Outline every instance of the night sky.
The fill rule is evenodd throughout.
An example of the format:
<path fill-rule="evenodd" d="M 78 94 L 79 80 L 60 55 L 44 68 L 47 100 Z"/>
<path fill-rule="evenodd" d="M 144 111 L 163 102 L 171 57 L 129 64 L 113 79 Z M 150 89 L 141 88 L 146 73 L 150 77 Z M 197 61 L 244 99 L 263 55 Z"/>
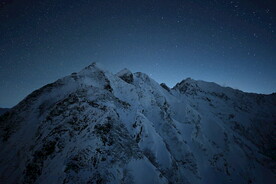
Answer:
<path fill-rule="evenodd" d="M 142 0 L 50 0 L 0 0 L 0 107 L 12 107 L 34 90 L 59 78 L 80 70 L 93 62 L 101 63 L 106 69 L 114 73 L 123 68 L 128 68 L 134 72 L 138 71 L 145 72 L 158 82 L 164 82 L 171 87 L 186 77 L 215 82 L 221 85 L 240 89 L 247 92 L 266 93 L 276 92 L 276 27 L 275 22 L 276 0 L 245 0 L 241 1 L 229 0 Z"/>

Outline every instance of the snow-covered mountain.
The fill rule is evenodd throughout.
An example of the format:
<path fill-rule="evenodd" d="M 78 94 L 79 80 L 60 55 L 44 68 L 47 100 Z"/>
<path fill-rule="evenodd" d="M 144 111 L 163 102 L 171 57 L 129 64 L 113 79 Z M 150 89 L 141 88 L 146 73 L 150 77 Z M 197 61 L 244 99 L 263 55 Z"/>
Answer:
<path fill-rule="evenodd" d="M 160 85 L 148 76 L 139 72 L 133 73 L 126 69 L 115 75 L 99 68 L 96 64 L 92 64 L 81 71 L 60 79 L 33 92 L 17 105 L 0 117 L 0 183 L 90 183 L 101 184 L 106 183 L 123 184 L 182 183 L 180 184 L 247 183 L 271 184 L 276 182 L 276 94 L 269 95 L 251 94 L 229 88 L 222 87 L 214 83 L 193 80 L 189 78 L 179 83 L 171 89 L 164 84 Z"/>

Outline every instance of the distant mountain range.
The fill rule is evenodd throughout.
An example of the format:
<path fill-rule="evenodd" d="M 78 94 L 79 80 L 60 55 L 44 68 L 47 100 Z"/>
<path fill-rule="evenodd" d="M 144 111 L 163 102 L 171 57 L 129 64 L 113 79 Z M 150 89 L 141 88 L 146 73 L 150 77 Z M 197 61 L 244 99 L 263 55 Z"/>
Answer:
<path fill-rule="evenodd" d="M 170 184 L 243 183 L 272 184 L 276 182 L 276 94 L 267 95 L 247 93 L 227 87 L 222 87 L 214 83 L 199 81 L 188 78 L 170 88 L 163 83 L 159 84 L 142 72 L 133 73 L 126 68 L 115 75 L 98 67 L 94 63 L 81 71 L 62 78 L 35 91 L 14 107 L 0 117 L 0 183 L 35 183 L 44 184 L 55 183 L 138 184 Z"/>

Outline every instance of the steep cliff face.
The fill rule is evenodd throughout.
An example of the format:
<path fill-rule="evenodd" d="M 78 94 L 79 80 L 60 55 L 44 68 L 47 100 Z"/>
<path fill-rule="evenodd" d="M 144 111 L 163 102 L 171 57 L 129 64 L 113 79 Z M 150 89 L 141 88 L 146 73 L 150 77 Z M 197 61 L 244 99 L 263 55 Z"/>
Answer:
<path fill-rule="evenodd" d="M 158 183 L 274 183 L 276 174 L 275 151 L 276 133 L 276 95 L 261 95 L 245 93 L 229 88 L 222 87 L 216 84 L 188 79 L 184 80 L 171 89 L 164 84 L 160 85 L 143 73 L 131 73 L 127 68 L 115 75 L 92 64 L 81 71 L 58 80 L 35 91 L 16 106 L 0 117 L 0 134 L 1 138 L 0 151 L 0 181 L 7 183 L 135 183 L 139 184 Z"/>

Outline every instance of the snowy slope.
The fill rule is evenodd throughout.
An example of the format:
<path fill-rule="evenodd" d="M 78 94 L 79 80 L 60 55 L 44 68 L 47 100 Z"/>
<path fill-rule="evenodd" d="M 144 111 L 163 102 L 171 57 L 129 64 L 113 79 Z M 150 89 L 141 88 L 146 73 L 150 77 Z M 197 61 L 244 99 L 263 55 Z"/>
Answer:
<path fill-rule="evenodd" d="M 225 88 L 213 83 L 188 79 L 184 80 L 171 89 L 164 84 L 160 85 L 144 73 L 134 73 L 125 69 L 115 75 L 99 68 L 95 63 L 80 71 L 58 80 L 35 91 L 7 113 L 0 117 L 0 134 L 1 138 L 0 151 L 0 183 L 130 183 L 144 184 L 159 183 L 255 183 L 275 183 L 276 176 L 275 149 L 276 95 L 262 95 L 246 93 L 229 88 Z"/>

